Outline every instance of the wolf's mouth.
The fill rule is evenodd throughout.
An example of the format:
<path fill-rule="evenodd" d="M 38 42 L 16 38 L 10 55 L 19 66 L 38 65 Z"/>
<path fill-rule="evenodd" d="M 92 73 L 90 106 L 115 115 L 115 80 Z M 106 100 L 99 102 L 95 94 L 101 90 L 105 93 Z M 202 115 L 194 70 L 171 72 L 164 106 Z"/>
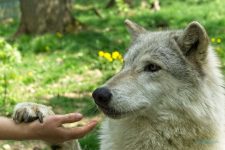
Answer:
<path fill-rule="evenodd" d="M 120 112 L 112 108 L 108 107 L 103 107 L 98 105 L 98 108 L 107 116 L 113 119 L 119 119 L 123 117 L 121 116 L 123 116 L 127 113 L 123 112 Z"/>
<path fill-rule="evenodd" d="M 114 108 L 106 106 L 97 105 L 100 110 L 107 116 L 113 119 L 119 119 L 128 117 L 132 116 L 133 117 L 141 115 L 143 115 L 143 114 L 145 111 L 147 107 L 145 106 L 140 107 L 132 110 L 122 111 L 115 110 Z"/>

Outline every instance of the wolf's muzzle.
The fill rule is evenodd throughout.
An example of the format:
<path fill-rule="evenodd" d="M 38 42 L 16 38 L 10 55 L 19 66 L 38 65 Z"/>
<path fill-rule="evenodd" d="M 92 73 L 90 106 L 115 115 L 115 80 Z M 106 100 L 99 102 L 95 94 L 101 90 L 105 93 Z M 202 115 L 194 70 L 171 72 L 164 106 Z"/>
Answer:
<path fill-rule="evenodd" d="M 94 98 L 96 104 L 100 106 L 101 107 L 107 107 L 111 99 L 112 95 L 112 94 L 109 89 L 105 87 L 100 87 L 102 88 L 98 88 L 92 93 L 92 97 Z"/>

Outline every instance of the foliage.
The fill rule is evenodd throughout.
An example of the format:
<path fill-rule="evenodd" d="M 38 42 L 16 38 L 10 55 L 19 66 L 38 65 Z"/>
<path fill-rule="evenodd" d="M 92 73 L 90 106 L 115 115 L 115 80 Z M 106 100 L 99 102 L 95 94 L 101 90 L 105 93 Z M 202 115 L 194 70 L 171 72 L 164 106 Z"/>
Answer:
<path fill-rule="evenodd" d="M 17 78 L 17 72 L 14 67 L 17 63 L 21 63 L 21 57 L 20 53 L 16 48 L 16 47 L 11 45 L 8 43 L 2 38 L 0 40 L 0 73 L 1 71 L 0 78 L 0 108 L 4 109 L 6 111 L 4 111 L 7 115 L 9 112 L 8 107 L 6 106 L 13 104 L 14 104 L 13 98 L 11 96 L 10 98 L 9 85 L 11 82 Z M 4 106 L 6 107 L 1 107 Z M 9 109 L 11 109 L 10 107 Z"/>
<path fill-rule="evenodd" d="M 209 0 L 177 0 L 175 1 L 184 2 L 188 4 L 199 4 L 197 5 L 201 4 L 206 3 L 211 1 Z M 165 6 L 171 4 L 173 4 L 174 1 L 168 0 L 163 0 L 161 1 L 160 1 L 164 7 L 165 4 Z"/>
<path fill-rule="evenodd" d="M 127 3 L 123 0 L 116 0 L 116 2 L 118 9 L 121 13 L 127 13 L 129 11 L 129 7 Z"/>
<path fill-rule="evenodd" d="M 109 52 L 105 52 L 101 50 L 98 53 L 99 58 L 97 62 L 96 67 L 100 69 L 101 70 L 114 70 L 118 71 L 123 62 L 123 58 L 121 54 L 119 53 L 121 52 L 116 51 L 116 50 L 111 53 Z"/>
<path fill-rule="evenodd" d="M 1 48 L 0 55 L 0 63 L 1 67 L 2 67 L 15 64 L 16 63 L 20 63 L 21 61 L 21 57 L 20 53 L 16 48 L 16 47 L 11 45 L 8 43 L 2 38 L 0 38 L 0 50 Z"/>
<path fill-rule="evenodd" d="M 212 37 L 211 40 L 211 42 L 214 48 L 220 57 L 225 58 L 225 54 L 223 45 L 222 44 L 222 39 L 219 37 Z M 222 67 L 224 71 L 225 69 L 225 63 L 223 60 L 222 62 Z"/>

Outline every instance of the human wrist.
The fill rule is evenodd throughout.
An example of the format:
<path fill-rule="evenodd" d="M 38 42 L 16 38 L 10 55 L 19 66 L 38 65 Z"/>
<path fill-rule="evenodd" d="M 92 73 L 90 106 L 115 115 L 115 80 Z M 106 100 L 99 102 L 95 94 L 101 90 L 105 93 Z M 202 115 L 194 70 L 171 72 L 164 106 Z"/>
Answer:
<path fill-rule="evenodd" d="M 42 139 L 41 132 L 40 134 L 41 127 L 42 125 L 37 121 L 27 124 L 25 124 L 25 127 L 24 134 L 26 138 L 27 139 L 36 140 L 40 140 Z"/>
<path fill-rule="evenodd" d="M 30 132 L 31 130 L 29 126 L 31 125 L 23 123 L 18 124 L 16 123 L 11 119 L 7 119 L 6 121 L 7 121 L 6 125 L 8 125 L 9 129 L 9 130 L 4 131 L 8 133 L 6 137 L 6 139 L 13 140 L 27 140 L 31 138 L 32 137 L 31 133 L 33 132 Z"/>

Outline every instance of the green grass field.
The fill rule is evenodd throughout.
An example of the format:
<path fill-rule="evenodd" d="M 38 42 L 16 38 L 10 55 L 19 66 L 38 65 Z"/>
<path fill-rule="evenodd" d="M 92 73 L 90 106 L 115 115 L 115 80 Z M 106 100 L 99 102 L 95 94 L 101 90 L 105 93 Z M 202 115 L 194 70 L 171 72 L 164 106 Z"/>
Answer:
<path fill-rule="evenodd" d="M 88 118 L 96 117 L 101 118 L 100 114 L 97 110 L 92 100 L 91 95 L 92 91 L 103 83 L 119 70 L 123 63 L 117 60 L 112 62 L 99 57 L 97 53 L 101 50 L 107 52 L 117 51 L 123 55 L 129 44 L 130 37 L 124 25 L 124 20 L 128 18 L 144 26 L 148 29 L 153 31 L 184 28 L 189 22 L 194 20 L 198 21 L 205 26 L 215 49 L 221 59 L 223 72 L 225 73 L 225 8 L 225 2 L 222 0 L 209 1 L 211 0 L 187 0 L 183 1 L 179 0 L 172 1 L 166 0 L 162 1 L 160 11 L 154 12 L 149 9 L 140 7 L 136 1 L 137 6 L 128 10 L 127 12 L 119 12 L 117 8 L 105 9 L 105 3 L 99 0 L 93 2 L 77 0 L 74 6 L 74 16 L 80 21 L 86 25 L 88 28 L 77 33 L 63 34 L 60 33 L 35 36 L 30 36 L 24 35 L 14 40 L 10 38 L 16 30 L 19 24 L 18 19 L 12 19 L 0 22 L 0 37 L 4 38 L 10 45 L 15 45 L 22 55 L 22 59 L 21 63 L 17 63 L 12 66 L 13 70 L 10 74 L 6 74 L 7 80 L 7 94 L 0 93 L 0 100 L 5 99 L 6 103 L 0 102 L 0 115 L 10 116 L 14 105 L 19 102 L 30 101 L 41 103 L 52 106 L 54 111 L 61 114 L 77 111 L 83 113 Z M 98 128 L 96 130 L 81 140 L 81 144 L 84 150 L 98 150 Z M 43 149 L 47 149 L 45 144 L 37 142 L 20 142 L 4 141 L 0 143 L 0 150 L 7 144 L 15 147 L 22 146 L 24 150 L 28 150 L 37 145 Z M 91 11 L 83 9 L 88 6 L 95 6 L 103 16 L 100 18 Z"/>

